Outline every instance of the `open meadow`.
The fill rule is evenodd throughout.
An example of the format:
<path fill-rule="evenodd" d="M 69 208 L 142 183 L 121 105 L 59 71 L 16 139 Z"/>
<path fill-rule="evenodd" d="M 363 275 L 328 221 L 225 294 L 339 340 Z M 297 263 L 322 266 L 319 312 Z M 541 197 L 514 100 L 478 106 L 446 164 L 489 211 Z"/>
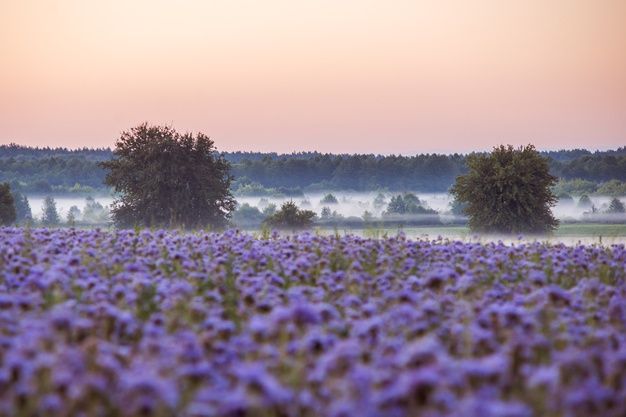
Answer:
<path fill-rule="evenodd" d="M 262 238 L 233 231 L 220 234 L 197 232 L 1 228 L 0 233 L 0 416 L 82 415 L 87 416 L 478 416 L 589 416 L 620 417 L 626 414 L 626 249 L 623 243 L 609 246 L 522 242 L 512 243 L 413 240 L 400 236 L 378 239 L 349 236 L 303 234 Z"/>
<path fill-rule="evenodd" d="M 467 226 L 440 226 L 398 227 L 392 228 L 378 227 L 375 223 L 369 227 L 358 229 L 338 228 L 315 228 L 316 233 L 324 235 L 338 234 L 342 235 L 355 234 L 363 237 L 378 238 L 395 236 L 399 234 L 405 235 L 407 238 L 433 240 L 440 239 L 456 240 L 465 242 L 484 243 L 501 241 L 507 243 L 525 243 L 542 242 L 554 244 L 562 243 L 567 245 L 586 244 L 605 245 L 622 244 L 626 243 L 626 224 L 579 223 L 565 224 L 560 224 L 553 233 L 536 235 L 530 234 L 509 235 L 495 234 L 484 234 L 472 232 Z"/>

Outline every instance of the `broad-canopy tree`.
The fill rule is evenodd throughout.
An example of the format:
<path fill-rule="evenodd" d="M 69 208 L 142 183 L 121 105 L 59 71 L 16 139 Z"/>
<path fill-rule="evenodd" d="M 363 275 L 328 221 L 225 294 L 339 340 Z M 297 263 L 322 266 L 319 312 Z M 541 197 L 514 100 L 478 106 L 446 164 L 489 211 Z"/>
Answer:
<path fill-rule="evenodd" d="M 548 160 L 544 157 L 531 145 L 516 149 L 509 145 L 494 148 L 490 154 L 472 154 L 467 157 L 469 172 L 465 175 L 458 176 L 450 193 L 461 203 L 466 203 L 465 212 L 469 217 L 469 226 L 474 231 L 504 233 L 541 233 L 553 231 L 558 225 L 558 221 L 552 216 L 551 207 L 558 201 L 551 188 L 558 179 L 550 174 Z"/>
<path fill-rule="evenodd" d="M 11 190 L 9 183 L 0 183 L 0 225 L 7 226 L 15 222 L 16 220 L 16 211 L 14 199 Z"/>
<path fill-rule="evenodd" d="M 111 210 L 114 222 L 120 227 L 147 226 L 196 228 L 209 225 L 220 227 L 225 226 L 236 204 L 230 190 L 231 180 L 230 165 L 217 151 L 212 140 L 201 132 L 196 135 L 190 133 L 180 134 L 170 126 L 151 126 L 145 123 L 123 133 L 115 144 L 114 159 L 100 163 L 107 171 L 105 183 L 115 189 L 119 196 L 114 202 Z"/>

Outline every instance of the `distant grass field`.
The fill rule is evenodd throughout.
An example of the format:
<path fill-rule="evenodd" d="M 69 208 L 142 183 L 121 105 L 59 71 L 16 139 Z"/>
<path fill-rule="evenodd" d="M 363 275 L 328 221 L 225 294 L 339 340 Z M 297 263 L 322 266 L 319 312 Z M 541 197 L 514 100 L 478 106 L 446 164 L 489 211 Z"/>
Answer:
<path fill-rule="evenodd" d="M 450 239 L 457 239 L 471 241 L 481 241 L 499 239 L 506 241 L 513 241 L 518 240 L 518 236 L 479 235 L 471 232 L 467 226 L 430 226 L 426 227 L 388 228 L 346 229 L 340 228 L 334 229 L 328 228 L 316 229 L 318 233 L 325 234 L 337 233 L 342 235 L 349 234 L 356 234 L 368 237 L 381 238 L 387 236 L 394 236 L 400 231 L 412 238 L 420 237 L 434 239 L 440 237 Z M 626 224 L 605 224 L 577 223 L 575 224 L 563 224 L 551 235 L 522 235 L 523 240 L 555 241 L 573 244 L 579 241 L 586 243 L 626 243 Z"/>
<path fill-rule="evenodd" d="M 579 224 L 564 224 L 559 227 L 555 233 L 555 236 L 593 236 L 622 237 L 626 237 L 626 224 L 588 224 L 583 223 Z"/>

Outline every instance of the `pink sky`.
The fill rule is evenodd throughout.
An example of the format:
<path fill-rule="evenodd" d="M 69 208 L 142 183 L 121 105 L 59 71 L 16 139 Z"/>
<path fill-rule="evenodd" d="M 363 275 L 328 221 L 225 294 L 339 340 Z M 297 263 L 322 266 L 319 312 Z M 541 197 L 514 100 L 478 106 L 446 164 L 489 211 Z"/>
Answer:
<path fill-rule="evenodd" d="M 626 145 L 626 0 L 392 0 L 261 0 L 106 0 L 3 0 L 0 4 L 0 142 L 44 146 L 93 147 L 112 146 L 120 132 L 142 122 L 167 123 L 182 131 L 201 131 L 212 136 L 220 150 L 298 151 L 404 153 L 484 150 L 501 143 L 521 144 L 532 143 L 542 149 L 585 147 L 597 150 Z"/>

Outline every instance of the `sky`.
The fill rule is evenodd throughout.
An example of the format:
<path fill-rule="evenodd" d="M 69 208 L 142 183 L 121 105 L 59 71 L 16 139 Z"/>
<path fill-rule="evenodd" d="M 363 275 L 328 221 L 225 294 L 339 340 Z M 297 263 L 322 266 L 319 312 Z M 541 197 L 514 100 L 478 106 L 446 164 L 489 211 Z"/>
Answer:
<path fill-rule="evenodd" d="M 604 149 L 626 145 L 626 0 L 297 0 L 0 0 L 0 142 L 39 146 L 94 147 L 113 146 L 120 133 L 143 122 L 171 125 L 180 131 L 202 132 L 213 137 L 219 150 L 269 151 L 286 152 L 312 150 L 331 152 L 401 154 L 487 150 L 499 144 L 532 144 L 541 149 L 579 148 Z"/>

